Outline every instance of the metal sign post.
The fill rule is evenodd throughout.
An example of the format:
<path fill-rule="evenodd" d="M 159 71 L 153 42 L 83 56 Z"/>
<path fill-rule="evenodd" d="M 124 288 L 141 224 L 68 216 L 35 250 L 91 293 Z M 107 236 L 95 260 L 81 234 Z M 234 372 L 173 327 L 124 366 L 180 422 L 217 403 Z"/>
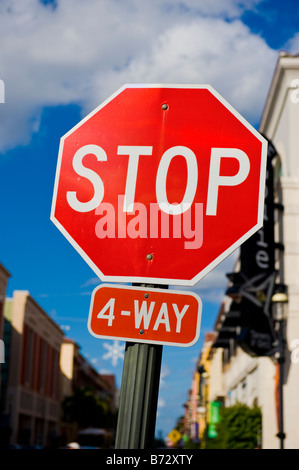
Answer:
<path fill-rule="evenodd" d="M 163 345 L 157 344 L 133 343 L 127 342 L 126 346 L 121 387 L 116 434 L 115 449 L 144 449 L 153 447 L 156 418 Z M 163 288 L 167 290 L 168 286 L 154 286 L 142 284 L 132 284 L 137 286 Z"/>
<path fill-rule="evenodd" d="M 162 353 L 163 346 L 159 345 L 139 343 L 126 343 L 126 347 L 123 371 L 117 427 L 115 449 L 144 449 L 153 447 L 159 387 Z"/>

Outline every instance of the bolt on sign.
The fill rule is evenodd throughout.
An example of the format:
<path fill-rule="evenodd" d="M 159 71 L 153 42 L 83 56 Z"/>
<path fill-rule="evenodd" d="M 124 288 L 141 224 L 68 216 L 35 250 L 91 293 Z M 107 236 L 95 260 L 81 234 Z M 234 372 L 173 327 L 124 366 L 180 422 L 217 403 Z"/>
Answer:
<path fill-rule="evenodd" d="M 52 221 L 81 255 L 102 281 L 183 285 L 192 286 L 262 226 L 263 220 L 267 141 L 209 85 L 125 85 L 61 138 L 51 213 Z"/>
<path fill-rule="evenodd" d="M 202 307 L 201 299 L 195 293 L 153 288 L 147 288 L 102 284 L 93 291 L 90 308 L 88 323 L 88 328 L 93 337 L 113 339 L 117 337 L 120 340 L 135 342 L 163 344 L 177 346 L 190 346 L 196 343 L 199 336 Z"/>

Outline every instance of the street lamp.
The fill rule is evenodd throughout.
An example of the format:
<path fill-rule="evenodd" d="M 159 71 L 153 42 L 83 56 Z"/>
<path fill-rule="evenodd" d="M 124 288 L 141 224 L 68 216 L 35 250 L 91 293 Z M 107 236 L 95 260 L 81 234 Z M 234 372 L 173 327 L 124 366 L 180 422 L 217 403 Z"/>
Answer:
<path fill-rule="evenodd" d="M 277 333 L 277 350 L 275 356 L 277 360 L 279 367 L 279 431 L 276 436 L 280 439 L 280 449 L 284 449 L 284 441 L 285 437 L 284 428 L 283 401 L 283 388 L 284 370 L 285 356 L 284 352 L 285 346 L 285 334 L 284 330 L 285 324 L 285 306 L 288 301 L 288 297 L 287 286 L 284 284 L 276 284 L 274 288 L 273 294 L 272 298 L 273 312 L 272 316 L 275 323 L 275 329 Z"/>
<path fill-rule="evenodd" d="M 209 376 L 204 366 L 205 365 L 199 364 L 197 368 L 197 370 L 200 375 L 199 386 L 200 398 L 201 406 L 203 407 L 204 411 L 204 423 L 205 427 L 204 430 L 203 437 L 205 448 L 207 447 L 208 429 L 207 409 L 208 403 L 208 385 L 207 381 L 209 377 Z"/>

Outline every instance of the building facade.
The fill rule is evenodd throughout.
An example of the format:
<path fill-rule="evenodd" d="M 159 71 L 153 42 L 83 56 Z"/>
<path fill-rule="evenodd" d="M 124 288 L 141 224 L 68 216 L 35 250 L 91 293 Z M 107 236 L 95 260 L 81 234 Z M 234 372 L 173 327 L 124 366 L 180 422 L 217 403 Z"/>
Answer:
<path fill-rule="evenodd" d="M 61 391 L 60 387 L 61 375 L 59 364 L 60 351 L 64 333 L 41 308 L 30 295 L 28 291 L 15 291 L 12 299 L 6 299 L 4 313 L 6 322 L 9 354 L 6 393 L 4 398 L 6 422 L 9 441 L 23 445 L 31 445 L 50 446 L 58 436 L 61 410 Z"/>
<path fill-rule="evenodd" d="M 76 342 L 69 338 L 65 337 L 61 345 L 60 360 L 61 382 L 61 400 L 73 396 L 77 389 L 81 389 L 88 388 L 92 389 L 99 399 L 106 403 L 112 413 L 116 413 L 118 402 L 118 393 L 114 375 L 103 375 L 98 373 L 80 352 L 80 347 Z M 78 437 L 83 430 L 75 423 L 66 422 L 62 416 L 60 426 L 61 442 L 66 443 L 78 440 Z M 113 441 L 113 432 L 106 430 L 107 436 L 109 435 L 109 440 Z M 87 433 L 87 428 L 83 433 Z"/>
<path fill-rule="evenodd" d="M 279 448 L 282 442 L 284 448 L 299 448 L 299 434 L 297 430 L 297 424 L 299 417 L 299 401 L 298 396 L 299 370 L 297 362 L 292 359 L 293 350 L 299 337 L 299 179 L 299 141 L 298 137 L 299 121 L 299 56 L 280 53 L 264 109 L 259 130 L 273 145 L 277 154 L 273 162 L 273 180 L 274 202 L 277 209 L 274 221 L 274 241 L 279 249 L 275 251 L 274 266 L 277 272 L 276 282 L 287 287 L 288 303 L 280 305 L 281 319 L 273 325 L 275 329 L 279 325 L 283 335 L 282 339 L 285 343 L 282 351 L 276 349 L 269 357 L 250 357 L 240 350 L 233 358 L 226 374 L 227 386 L 232 398 L 239 397 L 250 402 L 256 401 L 262 407 L 263 417 L 262 444 L 264 448 Z M 282 385 L 282 393 L 279 389 L 279 371 L 281 371 Z M 279 401 L 280 393 L 283 399 Z M 280 362 L 283 366 L 280 370 Z"/>
<path fill-rule="evenodd" d="M 239 403 L 260 407 L 262 414 L 262 425 L 259 442 L 263 449 L 299 449 L 299 396 L 298 392 L 299 376 L 299 137 L 299 56 L 280 52 L 258 130 L 269 141 L 264 220 L 264 226 L 240 248 L 240 255 L 233 273 L 229 274 L 228 288 L 215 323 L 216 340 L 210 350 L 208 380 L 208 404 L 218 401 L 227 406 Z"/>
<path fill-rule="evenodd" d="M 195 443 L 202 444 L 203 449 L 207 434 L 207 425 L 209 418 L 210 406 L 210 388 L 213 384 L 212 378 L 219 378 L 218 374 L 211 373 L 211 367 L 215 366 L 215 362 L 212 364 L 211 357 L 211 350 L 217 336 L 216 332 L 208 332 L 205 336 L 202 350 L 192 377 L 191 387 L 188 393 L 188 398 L 184 405 L 184 434 Z"/>
<path fill-rule="evenodd" d="M 66 337 L 61 329 L 31 296 L 28 291 L 14 291 L 13 297 L 5 299 L 3 310 L 3 336 L 5 344 L 5 361 L 2 365 L 1 372 L 1 380 L 0 447 L 12 446 L 53 448 L 78 440 L 79 427 L 76 422 L 64 422 L 63 409 L 62 405 L 65 398 L 70 397 L 74 394 L 76 389 L 90 387 L 94 392 L 109 408 L 114 414 L 117 408 L 117 393 L 114 376 L 103 376 L 96 371 L 81 354 L 79 345 L 74 341 Z M 8 280 L 8 272 L 3 270 L 3 276 Z M 5 281 L 1 287 L 5 296 Z M 109 431 L 112 436 L 111 441 L 114 433 Z"/>
<path fill-rule="evenodd" d="M 279 156 L 279 163 L 276 176 L 276 200 L 283 205 L 283 212 L 280 218 L 276 223 L 276 239 L 283 244 L 284 250 L 277 262 L 280 281 L 288 287 L 288 302 L 284 309 L 285 323 L 285 337 L 286 343 L 284 352 L 285 360 L 285 365 L 283 373 L 283 414 L 285 438 L 285 448 L 299 448 L 299 434 L 297 424 L 299 420 L 299 398 L 298 394 L 299 374 L 298 363 L 292 359 L 292 353 L 299 336 L 299 141 L 298 137 L 299 123 L 299 55 L 292 55 L 281 53 L 278 60 L 262 117 L 259 130 L 273 143 Z M 275 389 L 276 374 L 274 372 L 273 384 Z"/>
<path fill-rule="evenodd" d="M 7 369 L 5 361 L 7 361 L 6 340 L 4 328 L 4 306 L 6 294 L 7 286 L 10 274 L 4 266 L 0 263 L 0 417 L 3 412 L 3 402 L 1 398 L 5 392 L 5 385 L 7 382 L 7 377 L 4 375 L 7 374 Z M 1 440 L 1 434 L 0 437 Z"/>
<path fill-rule="evenodd" d="M 4 303 L 6 295 L 6 291 L 8 282 L 10 275 L 10 274 L 2 264 L 0 262 L 0 338 L 1 342 L 0 357 L 0 368 L 2 363 L 6 362 L 5 361 L 5 344 L 3 336 L 4 334 Z"/>

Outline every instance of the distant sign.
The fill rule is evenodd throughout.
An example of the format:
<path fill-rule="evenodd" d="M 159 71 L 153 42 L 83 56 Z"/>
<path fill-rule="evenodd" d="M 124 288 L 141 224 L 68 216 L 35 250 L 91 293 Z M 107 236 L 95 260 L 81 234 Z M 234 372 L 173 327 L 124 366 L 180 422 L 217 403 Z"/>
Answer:
<path fill-rule="evenodd" d="M 213 438 L 217 437 L 218 434 L 216 429 L 217 425 L 220 421 L 220 416 L 221 402 L 217 401 L 213 401 L 210 403 L 209 410 L 209 421 L 208 436 L 209 438 Z"/>
<path fill-rule="evenodd" d="M 88 329 L 93 336 L 100 338 L 115 339 L 145 343 L 152 343 L 186 347 L 195 344 L 199 337 L 202 306 L 201 299 L 195 293 L 163 289 L 103 284 L 93 290 L 88 321 Z"/>
<path fill-rule="evenodd" d="M 173 429 L 167 436 L 170 441 L 172 445 L 176 445 L 182 438 L 183 437 L 181 433 L 176 429 Z"/>

